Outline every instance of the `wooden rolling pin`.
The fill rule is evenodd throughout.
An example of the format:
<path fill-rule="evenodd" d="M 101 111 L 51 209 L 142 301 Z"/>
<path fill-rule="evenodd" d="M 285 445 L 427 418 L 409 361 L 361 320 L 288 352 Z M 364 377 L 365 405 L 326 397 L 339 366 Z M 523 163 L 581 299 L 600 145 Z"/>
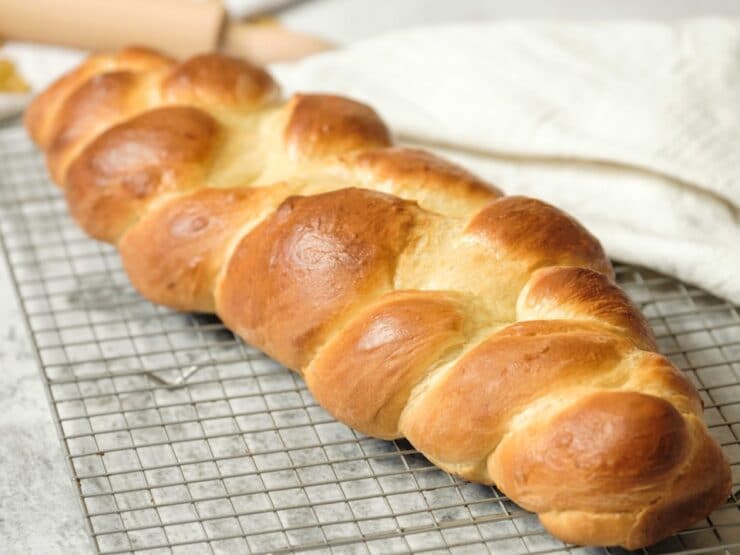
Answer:
<path fill-rule="evenodd" d="M 219 49 L 248 58 L 257 63 L 292 60 L 330 47 L 329 43 L 315 37 L 293 32 L 278 25 L 271 25 L 228 21 L 222 4 L 216 0 L 0 0 L 0 36 L 8 39 L 48 43 L 93 50 L 114 50 L 132 44 L 152 47 L 178 57 L 185 57 L 196 53 Z"/>

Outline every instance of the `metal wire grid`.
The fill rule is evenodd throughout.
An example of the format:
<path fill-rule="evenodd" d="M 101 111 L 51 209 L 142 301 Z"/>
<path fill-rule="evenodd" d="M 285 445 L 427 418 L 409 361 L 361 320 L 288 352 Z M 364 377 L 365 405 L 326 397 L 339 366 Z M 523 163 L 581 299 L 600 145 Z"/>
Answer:
<path fill-rule="evenodd" d="M 573 548 L 547 535 L 534 516 L 520 509 L 493 488 L 466 483 L 437 470 L 405 441 L 387 442 L 364 437 L 335 421 L 315 403 L 299 378 L 234 337 L 215 318 L 171 312 L 141 299 L 129 285 L 114 249 L 86 238 L 70 220 L 61 195 L 48 181 L 41 159 L 19 126 L 0 131 L 0 227 L 2 243 L 38 357 L 51 408 L 95 552 L 104 553 L 272 553 L 305 550 L 320 553 L 488 552 L 493 553 L 623 553 L 615 548 Z M 689 374 L 704 398 L 708 423 L 733 464 L 734 484 L 740 470 L 740 322 L 736 308 L 702 291 L 646 270 L 620 265 L 617 278 L 650 318 L 664 353 Z M 729 553 L 740 548 L 740 512 L 736 495 L 704 521 L 642 553 Z"/>

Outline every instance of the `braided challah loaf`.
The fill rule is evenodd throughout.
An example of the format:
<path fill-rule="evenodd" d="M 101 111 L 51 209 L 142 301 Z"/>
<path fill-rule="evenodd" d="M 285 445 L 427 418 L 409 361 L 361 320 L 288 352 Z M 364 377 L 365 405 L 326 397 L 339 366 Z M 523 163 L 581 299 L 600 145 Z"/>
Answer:
<path fill-rule="evenodd" d="M 405 437 L 438 466 L 463 478 L 496 485 L 520 506 L 538 513 L 543 525 L 560 539 L 580 544 L 617 544 L 633 549 L 656 541 L 702 518 L 726 499 L 731 485 L 729 465 L 702 421 L 702 403 L 693 385 L 660 354 L 645 319 L 614 283 L 611 266 L 598 241 L 568 215 L 534 198 L 507 197 L 461 168 L 421 151 L 392 147 L 388 129 L 371 108 L 347 99 L 322 95 L 297 95 L 285 103 L 267 72 L 221 55 L 204 55 L 179 63 L 143 49 L 131 49 L 112 55 L 96 55 L 40 95 L 26 113 L 27 129 L 45 152 L 52 177 L 64 190 L 71 213 L 91 236 L 117 245 L 134 286 L 150 300 L 184 311 L 216 312 L 234 332 L 304 377 L 316 398 L 333 416 L 366 434 L 382 438 Z"/>

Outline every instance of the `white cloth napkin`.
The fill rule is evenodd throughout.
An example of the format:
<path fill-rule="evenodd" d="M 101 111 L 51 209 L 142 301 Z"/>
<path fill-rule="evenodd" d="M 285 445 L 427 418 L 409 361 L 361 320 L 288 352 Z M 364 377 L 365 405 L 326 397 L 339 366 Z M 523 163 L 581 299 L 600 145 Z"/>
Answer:
<path fill-rule="evenodd" d="M 508 192 L 540 197 L 574 214 L 599 237 L 612 257 L 669 273 L 740 304 L 740 20 L 700 19 L 675 23 L 623 22 L 612 23 L 494 22 L 421 28 L 396 32 L 273 69 L 288 90 L 320 90 L 351 95 L 375 105 L 403 142 L 435 148 L 458 160 Z"/>

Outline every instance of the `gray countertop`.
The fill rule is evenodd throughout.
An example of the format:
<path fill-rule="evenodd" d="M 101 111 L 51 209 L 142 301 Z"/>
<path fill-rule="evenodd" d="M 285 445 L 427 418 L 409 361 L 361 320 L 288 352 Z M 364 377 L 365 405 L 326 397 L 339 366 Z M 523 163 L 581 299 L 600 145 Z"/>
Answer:
<path fill-rule="evenodd" d="M 0 541 L 4 554 L 63 554 L 91 552 L 78 503 L 55 430 L 34 354 L 10 278 L 6 263 L 3 259 L 0 263 L 0 435 L 2 442 L 0 453 Z"/>

